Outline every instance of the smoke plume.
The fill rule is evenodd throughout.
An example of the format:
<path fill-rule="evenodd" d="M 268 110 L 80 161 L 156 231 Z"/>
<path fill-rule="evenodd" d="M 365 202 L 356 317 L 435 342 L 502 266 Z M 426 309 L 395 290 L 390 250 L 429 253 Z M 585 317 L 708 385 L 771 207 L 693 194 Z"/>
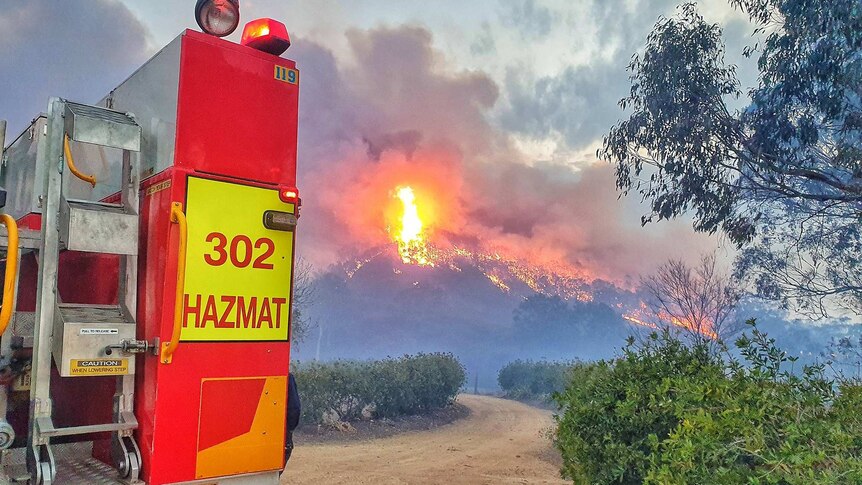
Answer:
<path fill-rule="evenodd" d="M 397 209 L 392 191 L 399 185 L 411 185 L 429 217 L 430 239 L 436 245 L 464 245 L 551 267 L 567 267 L 589 280 L 600 278 L 630 286 L 637 275 L 648 272 L 670 257 L 690 259 L 715 243 L 708 238 L 693 235 L 684 222 L 643 229 L 638 223 L 642 208 L 633 200 L 620 200 L 614 188 L 612 169 L 608 164 L 588 158 L 563 164 L 530 160 L 517 147 L 509 133 L 494 122 L 493 109 L 501 99 L 500 87 L 484 72 L 453 69 L 432 46 L 432 34 L 421 26 L 348 31 L 349 59 L 340 59 L 321 45 L 298 41 L 290 55 L 297 60 L 302 74 L 300 126 L 300 187 L 304 201 L 300 247 L 315 264 L 331 263 L 361 250 L 388 242 L 387 213 Z"/>

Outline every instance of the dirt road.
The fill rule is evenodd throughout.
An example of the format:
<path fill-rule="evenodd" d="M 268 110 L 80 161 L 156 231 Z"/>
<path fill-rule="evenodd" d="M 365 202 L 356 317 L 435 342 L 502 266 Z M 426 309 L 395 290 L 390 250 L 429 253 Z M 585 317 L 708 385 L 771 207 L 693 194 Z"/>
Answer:
<path fill-rule="evenodd" d="M 469 417 L 431 431 L 412 432 L 381 439 L 338 444 L 298 445 L 282 480 L 282 484 L 355 484 L 359 485 L 420 484 L 558 484 L 571 483 L 559 479 L 559 460 L 547 435 L 552 425 L 550 413 L 516 402 L 483 396 L 462 395 L 457 399 L 471 410 Z"/>

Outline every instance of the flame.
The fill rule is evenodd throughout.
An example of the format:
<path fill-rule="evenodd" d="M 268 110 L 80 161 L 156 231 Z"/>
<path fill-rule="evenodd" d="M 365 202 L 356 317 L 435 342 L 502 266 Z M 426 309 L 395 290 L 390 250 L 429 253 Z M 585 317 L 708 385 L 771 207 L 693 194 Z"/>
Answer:
<path fill-rule="evenodd" d="M 624 319 L 635 324 L 654 329 L 659 329 L 659 325 L 654 321 L 656 320 L 664 324 L 692 330 L 700 333 L 704 336 L 713 340 L 717 340 L 718 336 L 713 328 L 713 323 L 707 319 L 701 326 L 689 319 L 676 317 L 664 311 L 653 311 L 642 301 L 639 309 L 632 310 L 622 315 Z"/>
<path fill-rule="evenodd" d="M 584 282 L 595 279 L 584 270 L 558 261 L 552 263 L 531 262 L 526 259 L 513 257 L 507 251 L 492 247 L 477 247 L 469 249 L 446 238 L 452 235 L 444 228 L 438 232 L 438 241 L 432 241 L 431 227 L 441 222 L 439 200 L 420 199 L 417 194 L 427 193 L 429 188 L 421 183 L 419 193 L 410 185 L 397 185 L 390 193 L 393 205 L 385 211 L 390 236 L 397 245 L 399 256 L 403 263 L 427 267 L 449 267 L 455 271 L 461 271 L 459 264 L 465 260 L 479 269 L 501 291 L 510 292 L 513 284 L 523 283 L 537 293 L 557 295 L 566 299 L 576 299 L 583 302 L 592 301 L 593 296 L 584 289 Z"/>
<path fill-rule="evenodd" d="M 646 327 L 658 330 L 660 328 L 655 324 L 642 319 L 635 316 L 631 313 L 626 314 L 622 315 L 622 318 L 628 321 L 637 325 Z"/>
<path fill-rule="evenodd" d="M 425 235 L 425 228 L 416 203 L 416 197 L 412 188 L 408 186 L 402 186 L 395 189 L 395 197 L 400 200 L 403 209 L 394 236 L 402 261 L 409 264 L 416 264 L 420 266 L 435 266 L 430 257 Z"/>
<path fill-rule="evenodd" d="M 510 288 L 504 281 L 501 277 L 495 274 L 491 273 L 484 273 L 487 278 L 496 286 L 502 291 L 506 293 L 510 292 Z"/>

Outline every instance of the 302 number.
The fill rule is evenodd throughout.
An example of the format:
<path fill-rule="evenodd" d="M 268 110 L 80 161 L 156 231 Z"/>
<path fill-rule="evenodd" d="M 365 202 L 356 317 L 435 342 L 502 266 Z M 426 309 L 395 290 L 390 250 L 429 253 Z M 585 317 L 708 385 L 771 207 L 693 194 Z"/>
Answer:
<path fill-rule="evenodd" d="M 252 268 L 261 269 L 273 269 L 273 264 L 266 261 L 274 254 L 275 244 L 270 238 L 261 238 L 252 242 L 248 236 L 238 235 L 229 240 L 225 233 L 213 232 L 206 236 L 206 242 L 213 244 L 212 252 L 204 255 L 206 263 L 213 266 L 221 266 L 230 261 L 232 265 L 238 268 L 246 268 L 251 264 Z"/>

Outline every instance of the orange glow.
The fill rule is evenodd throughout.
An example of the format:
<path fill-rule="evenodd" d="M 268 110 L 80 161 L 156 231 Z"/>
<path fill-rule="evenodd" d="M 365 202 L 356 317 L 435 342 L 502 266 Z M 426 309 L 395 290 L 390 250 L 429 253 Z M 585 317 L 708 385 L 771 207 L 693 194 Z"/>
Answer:
<path fill-rule="evenodd" d="M 260 18 L 247 23 L 243 30 L 241 41 L 241 45 L 247 46 L 274 55 L 280 55 L 290 47 L 290 38 L 285 25 L 282 23 L 269 18 Z M 284 82 L 288 79 L 282 79 Z"/>
<path fill-rule="evenodd" d="M 621 316 L 626 320 L 632 323 L 642 326 L 654 329 L 660 328 L 655 324 L 646 321 L 638 318 L 630 314 L 626 314 Z"/>
<path fill-rule="evenodd" d="M 527 241 L 515 234 L 500 235 L 497 227 L 472 224 L 469 211 L 478 208 L 467 201 L 482 200 L 484 194 L 471 192 L 466 186 L 458 161 L 460 155 L 441 148 L 419 150 L 408 157 L 396 151 L 383 151 L 373 165 L 364 162 L 368 152 L 363 148 L 361 153 L 345 162 L 342 169 L 317 181 L 318 185 L 339 186 L 340 190 L 314 194 L 328 207 L 338 207 L 338 216 L 351 243 L 359 247 L 378 248 L 385 244 L 403 263 L 423 267 L 447 267 L 457 272 L 470 265 L 482 272 L 489 281 L 504 292 L 519 293 L 528 289 L 547 295 L 556 295 L 568 300 L 590 301 L 594 298 L 585 285 L 602 276 L 591 268 L 570 262 L 570 254 L 552 241 Z"/>
<path fill-rule="evenodd" d="M 712 322 L 706 320 L 700 325 L 693 321 L 676 317 L 664 311 L 653 311 L 642 301 L 639 309 L 632 310 L 626 313 L 621 316 L 628 321 L 643 326 L 654 329 L 660 329 L 657 322 L 697 332 L 710 339 L 716 340 L 718 336 L 714 331 Z"/>
<path fill-rule="evenodd" d="M 299 193 L 297 189 L 293 188 L 287 188 L 279 190 L 279 196 L 280 200 L 286 203 L 297 204 L 299 197 Z"/>
<path fill-rule="evenodd" d="M 422 266 L 434 266 L 434 262 L 430 260 L 429 251 L 425 237 L 425 228 L 419 212 L 414 191 L 410 186 L 403 186 L 395 189 L 395 196 L 401 203 L 402 207 L 401 214 L 392 232 L 394 238 L 398 245 L 399 253 L 403 262 L 415 264 Z"/>
<path fill-rule="evenodd" d="M 270 26 L 271 19 L 262 18 L 252 21 L 247 24 L 244 29 L 241 41 L 244 45 L 252 40 L 269 35 L 271 31 Z"/>

